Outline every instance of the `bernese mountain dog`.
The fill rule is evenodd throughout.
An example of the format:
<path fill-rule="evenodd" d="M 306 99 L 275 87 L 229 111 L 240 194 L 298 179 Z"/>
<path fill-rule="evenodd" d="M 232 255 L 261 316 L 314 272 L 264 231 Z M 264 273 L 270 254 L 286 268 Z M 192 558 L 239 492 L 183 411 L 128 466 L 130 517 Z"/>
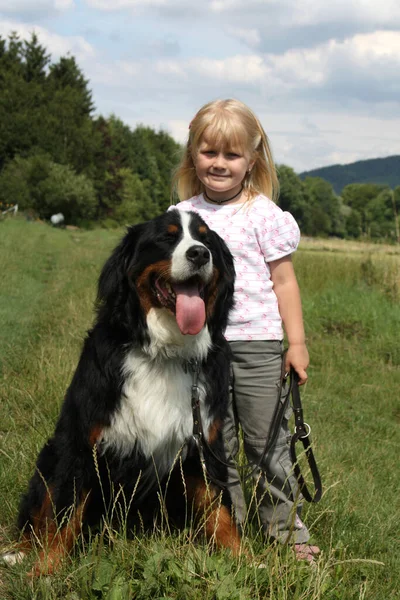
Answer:
<path fill-rule="evenodd" d="M 182 524 L 187 513 L 201 518 L 206 536 L 218 546 L 230 547 L 237 554 L 240 547 L 239 535 L 231 515 L 229 494 L 220 485 L 226 478 L 221 431 L 229 394 L 229 349 L 223 334 L 232 305 L 235 273 L 232 256 L 222 239 L 195 213 L 173 209 L 150 221 L 131 226 L 104 266 L 99 279 L 96 320 L 86 338 L 77 368 L 64 400 L 54 434 L 40 452 L 29 488 L 21 501 L 18 522 L 22 537 L 18 560 L 37 539 L 43 547 L 32 574 L 49 573 L 55 570 L 85 526 L 95 527 L 103 518 L 121 512 L 114 507 L 120 502 L 130 529 L 153 524 L 161 497 L 172 523 Z M 203 436 L 206 446 L 204 462 L 193 435 L 192 387 L 197 389 Z"/>

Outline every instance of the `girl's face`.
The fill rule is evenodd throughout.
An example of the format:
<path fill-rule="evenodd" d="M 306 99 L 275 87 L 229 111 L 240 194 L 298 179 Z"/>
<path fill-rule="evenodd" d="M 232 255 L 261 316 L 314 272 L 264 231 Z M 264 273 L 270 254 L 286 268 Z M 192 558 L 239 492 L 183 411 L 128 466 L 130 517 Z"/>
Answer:
<path fill-rule="evenodd" d="M 247 171 L 252 168 L 254 163 L 243 151 L 225 147 L 218 147 L 214 144 L 209 143 L 204 137 L 199 146 L 197 154 L 194 161 L 197 176 L 203 184 L 206 192 L 209 197 L 216 200 L 221 200 L 233 195 L 240 190 L 242 183 Z"/>

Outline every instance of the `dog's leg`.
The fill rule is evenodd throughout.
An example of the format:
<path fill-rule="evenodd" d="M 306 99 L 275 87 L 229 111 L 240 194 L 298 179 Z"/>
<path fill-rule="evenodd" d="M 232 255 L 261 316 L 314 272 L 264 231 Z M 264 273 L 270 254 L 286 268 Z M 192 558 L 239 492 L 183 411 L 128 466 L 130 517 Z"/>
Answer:
<path fill-rule="evenodd" d="M 75 540 L 81 531 L 81 526 L 89 496 L 88 492 L 91 488 L 85 474 L 84 463 L 72 457 L 73 465 L 57 449 L 53 440 L 49 440 L 39 455 L 35 473 L 31 480 L 28 492 L 24 497 L 21 504 L 18 521 L 19 528 L 24 533 L 18 549 L 23 552 L 29 550 L 32 545 L 41 545 L 38 559 L 32 570 L 31 575 L 36 575 L 40 573 L 51 573 L 58 567 L 62 559 L 71 549 Z"/>
<path fill-rule="evenodd" d="M 239 555 L 241 547 L 239 533 L 229 508 L 224 502 L 222 492 L 218 490 L 211 484 L 206 484 L 202 476 L 190 476 L 186 478 L 186 491 L 188 501 L 193 503 L 193 506 L 196 517 L 203 520 L 207 539 L 214 541 L 217 547 L 225 547 L 230 548 L 235 555 Z"/>
<path fill-rule="evenodd" d="M 48 506 L 43 506 L 42 515 L 36 520 L 35 527 L 35 535 L 43 544 L 44 548 L 40 551 L 39 556 L 30 573 L 31 576 L 36 576 L 40 574 L 51 574 L 59 567 L 62 560 L 72 548 L 81 531 L 83 518 L 86 505 L 87 495 L 85 495 L 78 505 L 74 508 L 70 517 L 65 516 L 63 522 L 58 526 L 55 519 L 49 519 L 47 514 Z"/>

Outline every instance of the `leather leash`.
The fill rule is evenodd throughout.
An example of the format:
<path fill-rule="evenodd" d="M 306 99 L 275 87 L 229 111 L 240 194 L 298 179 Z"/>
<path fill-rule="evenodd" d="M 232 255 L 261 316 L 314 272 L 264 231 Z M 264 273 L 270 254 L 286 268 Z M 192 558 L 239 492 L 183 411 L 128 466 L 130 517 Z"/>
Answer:
<path fill-rule="evenodd" d="M 292 404 L 295 420 L 295 431 L 291 438 L 290 449 L 291 456 L 294 467 L 294 472 L 297 479 L 302 493 L 306 501 L 315 503 L 320 500 L 322 493 L 322 487 L 321 480 L 311 446 L 310 435 L 311 430 L 308 424 L 304 422 L 298 382 L 298 375 L 291 367 L 290 376 L 290 386 L 288 392 L 288 398 L 292 397 Z M 243 483 L 240 479 L 229 482 L 223 482 L 211 475 L 207 469 L 204 452 L 205 450 L 221 464 L 229 468 L 234 468 L 240 472 L 250 468 L 249 464 L 239 467 L 233 462 L 229 463 L 224 461 L 215 454 L 205 438 L 202 424 L 200 406 L 200 396 L 198 383 L 200 370 L 200 364 L 198 359 L 188 361 L 188 367 L 192 374 L 191 401 L 193 420 L 193 438 L 198 449 L 201 464 L 204 474 L 213 482 L 223 488 L 227 488 Z M 278 401 L 274 415 L 263 452 L 258 462 L 242 480 L 245 481 L 254 475 L 261 466 L 262 461 L 276 440 L 287 404 Z M 295 447 L 297 440 L 301 440 L 306 452 L 306 456 L 311 469 L 315 490 L 314 497 L 310 494 L 300 470 L 296 454 Z M 283 385 L 288 376 L 282 370 L 281 386 L 279 394 L 280 400 Z M 284 366 L 284 356 L 282 364 Z"/>
<path fill-rule="evenodd" d="M 322 493 L 322 485 L 320 476 L 312 448 L 310 436 L 311 428 L 304 420 L 299 388 L 299 378 L 295 370 L 291 367 L 290 376 L 290 390 L 295 422 L 295 429 L 290 441 L 290 452 L 296 477 L 299 484 L 300 490 L 306 501 L 316 503 L 321 499 Z M 296 444 L 299 440 L 302 442 L 313 480 L 314 486 L 314 496 L 310 493 L 301 472 L 298 460 L 296 454 Z"/>

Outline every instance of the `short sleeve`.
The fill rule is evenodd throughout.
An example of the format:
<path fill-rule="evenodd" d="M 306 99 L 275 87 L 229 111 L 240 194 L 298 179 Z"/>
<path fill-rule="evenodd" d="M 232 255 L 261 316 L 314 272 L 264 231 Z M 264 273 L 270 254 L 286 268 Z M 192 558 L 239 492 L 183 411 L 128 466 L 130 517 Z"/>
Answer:
<path fill-rule="evenodd" d="M 170 205 L 167 210 L 167 212 L 175 209 L 181 211 L 193 211 L 197 212 L 195 207 L 194 204 L 193 199 L 197 199 L 194 197 L 195 198 L 179 202 L 178 203 L 174 205 Z"/>
<path fill-rule="evenodd" d="M 262 227 L 258 230 L 258 239 L 264 258 L 267 263 L 280 259 L 296 251 L 300 240 L 300 232 L 299 227 L 293 216 L 288 212 L 281 212 L 271 221 L 266 221 Z"/>

